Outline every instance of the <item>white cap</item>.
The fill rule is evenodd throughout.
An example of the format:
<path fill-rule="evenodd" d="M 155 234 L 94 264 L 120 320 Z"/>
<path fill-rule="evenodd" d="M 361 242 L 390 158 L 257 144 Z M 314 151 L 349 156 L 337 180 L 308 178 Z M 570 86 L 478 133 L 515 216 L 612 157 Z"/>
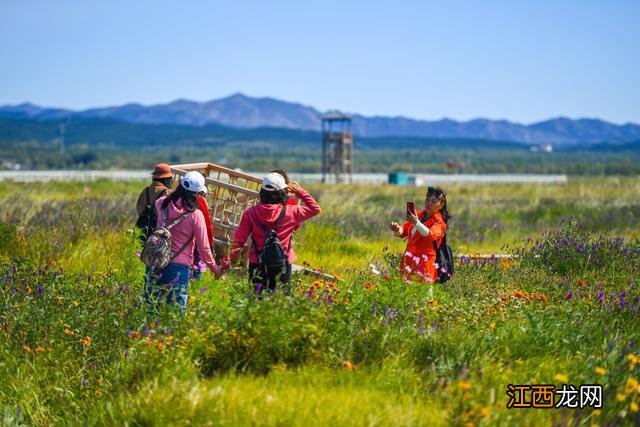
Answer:
<path fill-rule="evenodd" d="M 287 187 L 284 177 L 277 173 L 273 172 L 268 174 L 263 178 L 262 183 L 262 188 L 268 191 L 272 191 L 285 190 Z"/>
<path fill-rule="evenodd" d="M 199 172 L 195 171 L 191 171 L 186 173 L 182 179 L 181 186 L 185 189 L 191 192 L 198 193 L 206 193 L 207 189 L 204 176 Z"/>

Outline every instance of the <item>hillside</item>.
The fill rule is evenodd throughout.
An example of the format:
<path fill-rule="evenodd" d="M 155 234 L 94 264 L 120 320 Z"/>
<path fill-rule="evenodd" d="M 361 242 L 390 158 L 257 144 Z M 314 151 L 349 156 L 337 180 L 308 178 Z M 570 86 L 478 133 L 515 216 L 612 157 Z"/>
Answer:
<path fill-rule="evenodd" d="M 135 104 L 77 111 L 53 108 L 46 108 L 27 103 L 14 106 L 0 107 L 0 117 L 11 118 L 27 118 L 45 120 L 67 118 L 99 118 L 138 123 L 171 125 L 204 126 L 214 125 L 245 129 L 262 128 L 267 127 L 319 131 L 322 113 L 312 107 L 297 103 L 283 101 L 273 98 L 254 98 L 239 93 L 228 97 L 201 103 L 187 100 L 179 100 L 164 104 L 146 106 Z M 574 120 L 561 117 L 528 125 L 501 120 L 479 119 L 463 122 L 447 119 L 431 121 L 400 117 L 368 117 L 353 113 L 353 126 L 354 134 L 361 137 L 379 137 L 396 136 L 430 138 L 457 138 L 513 141 L 526 144 L 551 143 L 557 145 L 581 145 L 608 142 L 627 142 L 640 139 L 640 126 L 635 124 L 616 125 L 597 119 L 584 119 Z"/>

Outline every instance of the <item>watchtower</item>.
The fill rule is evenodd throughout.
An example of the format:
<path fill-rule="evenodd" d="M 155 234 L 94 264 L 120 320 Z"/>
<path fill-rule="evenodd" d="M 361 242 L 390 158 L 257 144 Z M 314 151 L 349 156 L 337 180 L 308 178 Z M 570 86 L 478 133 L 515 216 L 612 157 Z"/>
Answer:
<path fill-rule="evenodd" d="M 351 183 L 353 171 L 353 148 L 352 125 L 351 117 L 342 113 L 336 111 L 330 112 L 322 116 L 322 135 L 323 147 L 322 170 L 322 183 L 327 182 L 327 178 L 333 174 L 335 183 L 342 183 L 346 182 Z"/>

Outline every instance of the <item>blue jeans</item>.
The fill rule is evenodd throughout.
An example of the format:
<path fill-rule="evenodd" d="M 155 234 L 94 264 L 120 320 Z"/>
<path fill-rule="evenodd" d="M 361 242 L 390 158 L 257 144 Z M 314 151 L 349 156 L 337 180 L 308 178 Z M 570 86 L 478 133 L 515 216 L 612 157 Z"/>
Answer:
<path fill-rule="evenodd" d="M 174 263 L 170 263 L 167 267 L 157 272 L 153 271 L 149 267 L 145 270 L 144 283 L 144 298 L 146 303 L 156 310 L 158 309 L 161 303 L 174 304 L 178 306 L 184 311 L 187 305 L 190 268 L 186 265 Z"/>

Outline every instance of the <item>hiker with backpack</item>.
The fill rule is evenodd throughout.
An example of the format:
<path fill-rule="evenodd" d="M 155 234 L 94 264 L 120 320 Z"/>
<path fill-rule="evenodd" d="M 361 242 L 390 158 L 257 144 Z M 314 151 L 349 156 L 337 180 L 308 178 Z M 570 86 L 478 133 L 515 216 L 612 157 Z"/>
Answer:
<path fill-rule="evenodd" d="M 140 258 L 146 265 L 144 293 L 145 301 L 156 308 L 163 301 L 169 304 L 177 304 L 184 312 L 187 302 L 190 271 L 194 258 L 194 245 L 197 245 L 199 257 L 218 278 L 221 274 L 221 270 L 213 258 L 204 215 L 198 204 L 197 197 L 207 192 L 205 178 L 201 173 L 194 171 L 185 174 L 175 191 L 158 199 L 155 203 L 157 218 L 156 228 L 146 242 Z"/>
<path fill-rule="evenodd" d="M 445 282 L 453 272 L 452 259 L 448 260 L 446 258 L 451 256 L 446 240 L 447 223 L 450 216 L 447 207 L 446 193 L 440 188 L 428 187 L 424 204 L 424 210 L 415 211 L 411 202 L 407 203 L 406 221 L 402 226 L 396 222 L 390 222 L 389 227 L 396 237 L 407 238 L 407 246 L 400 262 L 400 272 L 407 280 L 411 279 L 424 282 Z M 438 253 L 448 251 L 448 255 L 443 253 L 439 258 Z"/>
<path fill-rule="evenodd" d="M 235 233 L 231 250 L 230 260 L 231 264 L 237 261 L 246 242 L 251 237 L 252 243 L 248 253 L 249 263 L 249 279 L 255 286 L 256 293 L 260 294 L 265 288 L 274 293 L 277 283 L 287 283 L 291 276 L 291 265 L 296 258 L 291 242 L 292 235 L 301 223 L 321 213 L 321 208 L 312 196 L 308 193 L 295 181 L 291 181 L 287 184 L 282 173 L 270 172 L 263 178 L 261 188 L 259 192 L 259 203 L 243 212 L 239 225 Z M 304 205 L 288 204 L 288 193 L 293 193 L 302 201 Z"/>
<path fill-rule="evenodd" d="M 155 229 L 157 220 L 156 216 L 155 205 L 156 200 L 171 191 L 173 180 L 173 175 L 168 164 L 164 163 L 160 163 L 156 165 L 152 174 L 152 180 L 151 184 L 143 189 L 137 200 L 136 207 L 138 218 L 136 222 L 136 226 L 141 232 L 140 238 L 143 244 L 151 232 Z"/>

